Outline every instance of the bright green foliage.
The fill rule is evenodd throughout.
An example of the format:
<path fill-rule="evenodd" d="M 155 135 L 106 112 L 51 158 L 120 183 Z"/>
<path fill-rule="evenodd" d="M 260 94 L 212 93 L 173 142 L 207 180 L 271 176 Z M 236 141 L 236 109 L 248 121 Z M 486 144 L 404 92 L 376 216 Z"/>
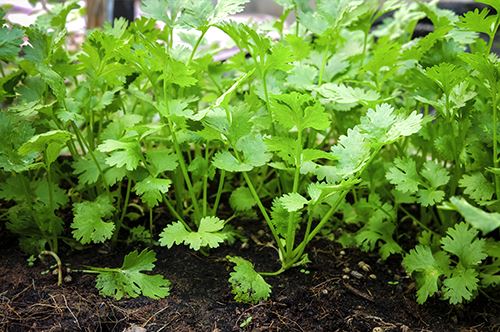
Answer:
<path fill-rule="evenodd" d="M 417 298 L 419 303 L 424 303 L 428 297 L 434 295 L 438 290 L 440 277 L 446 273 L 446 269 L 443 269 L 442 262 L 445 268 L 448 266 L 448 258 L 445 254 L 439 257 L 435 257 L 432 253 L 430 248 L 422 245 L 418 245 L 403 259 L 403 265 L 408 273 L 412 273 L 416 272 L 416 278 L 418 285 Z"/>
<path fill-rule="evenodd" d="M 134 251 L 125 256 L 123 264 L 120 268 L 90 268 L 98 274 L 96 281 L 96 286 L 102 295 L 106 296 L 110 296 L 118 300 L 127 297 L 135 298 L 141 295 L 155 299 L 163 298 L 169 295 L 170 289 L 170 281 L 159 275 L 149 275 L 145 273 L 153 270 L 156 259 L 155 252 L 146 249 L 141 252 Z"/>
<path fill-rule="evenodd" d="M 239 187 L 231 193 L 229 200 L 229 204 L 230 203 L 232 208 L 237 211 L 244 211 L 249 210 L 254 207 L 256 203 L 249 189 L 245 187 Z"/>
<path fill-rule="evenodd" d="M 485 234 L 489 233 L 499 228 L 500 228 L 500 213 L 493 212 L 489 213 L 473 206 L 464 199 L 456 197 L 452 197 L 450 200 L 453 205 L 458 212 L 463 216 L 466 222 L 467 222 L 475 228 L 482 231 L 484 235 Z"/>
<path fill-rule="evenodd" d="M 224 221 L 216 217 L 203 217 L 200 222 L 197 232 L 188 231 L 181 222 L 174 222 L 165 228 L 160 235 L 160 245 L 170 248 L 175 244 L 179 245 L 180 244 L 188 245 L 192 250 L 199 250 L 203 247 L 216 248 L 228 238 L 228 235 L 223 231 L 224 225 Z"/>
<path fill-rule="evenodd" d="M 432 161 L 426 161 L 423 166 L 420 175 L 417 173 L 415 161 L 409 158 L 397 158 L 394 162 L 395 166 L 389 168 L 386 176 L 390 183 L 394 184 L 399 192 L 411 195 L 408 201 L 415 201 L 424 206 L 431 206 L 441 202 L 445 196 L 445 192 L 439 188 L 447 184 L 450 177 L 446 169 Z"/>
<path fill-rule="evenodd" d="M 71 134 L 69 132 L 60 130 L 53 130 L 48 132 L 37 135 L 32 137 L 20 147 L 18 151 L 22 155 L 26 155 L 30 153 L 37 152 L 44 154 L 45 163 L 48 165 L 52 164 L 57 158 L 62 148 L 67 141 L 71 138 Z"/>
<path fill-rule="evenodd" d="M 231 263 L 235 264 L 234 271 L 230 273 L 229 281 L 232 286 L 232 292 L 236 301 L 250 303 L 256 303 L 262 300 L 268 299 L 271 293 L 271 287 L 260 274 L 255 271 L 252 263 L 238 256 L 228 256 L 227 258 Z"/>
<path fill-rule="evenodd" d="M 155 178 L 149 175 L 148 177 L 139 182 L 138 181 L 134 187 L 134 191 L 141 196 L 142 201 L 150 207 L 154 207 L 163 199 L 163 195 L 167 193 L 172 182 L 172 180 L 166 179 Z"/>
<path fill-rule="evenodd" d="M 462 188 L 464 188 L 464 193 L 467 195 L 479 204 L 484 204 L 491 200 L 495 192 L 493 185 L 485 178 L 483 174 L 479 173 L 474 173 L 470 175 L 465 174 L 460 180 L 459 183 Z"/>
<path fill-rule="evenodd" d="M 115 209 L 108 196 L 99 196 L 95 201 L 91 201 L 76 203 L 73 208 L 74 217 L 71 226 L 74 238 L 81 242 L 83 244 L 104 242 L 105 240 L 110 239 L 115 228 L 114 222 L 105 221 L 104 219 L 111 217 Z"/>
<path fill-rule="evenodd" d="M 22 44 L 23 31 L 17 28 L 10 29 L 3 25 L 0 29 L 0 59 L 4 60 L 8 60 L 14 58 L 19 53 L 21 42 Z"/>
<path fill-rule="evenodd" d="M 294 212 L 302 209 L 308 202 L 308 200 L 301 195 L 297 193 L 290 193 L 282 196 L 283 197 L 278 198 L 279 203 L 289 212 Z"/>
<path fill-rule="evenodd" d="M 476 238 L 478 232 L 470 229 L 470 227 L 465 223 L 459 223 L 453 228 L 448 230 L 447 234 L 448 235 L 441 240 L 442 249 L 458 257 L 459 257 L 459 263 L 465 267 L 477 265 L 487 256 L 484 250 L 485 244 L 485 240 Z"/>
<path fill-rule="evenodd" d="M 428 297 L 434 295 L 440 288 L 443 292 L 443 298 L 447 300 L 452 304 L 456 304 L 471 300 L 478 288 L 480 282 L 478 269 L 482 261 L 488 257 L 485 240 L 477 238 L 478 232 L 472 229 L 465 223 L 460 223 L 447 230 L 447 236 L 441 239 L 442 250 L 433 254 L 429 246 L 419 245 L 404 257 L 403 264 L 408 273 L 414 273 L 417 280 L 418 289 L 417 294 L 419 303 L 424 303 Z M 485 272 L 481 278 L 492 277 L 497 271 L 492 269 L 492 276 Z"/>
<path fill-rule="evenodd" d="M 75 0 L 51 7 L 51 12 L 40 16 L 33 27 L 20 27 L 0 17 L 0 104 L 0 215 L 6 220 L 5 228 L 18 236 L 21 248 L 30 254 L 109 241 L 111 246 L 136 243 L 155 245 L 158 227 L 164 227 L 158 243 L 167 247 L 182 244 L 203 252 L 244 237 L 235 230 L 241 217 L 266 224 L 281 265 L 277 271 L 258 274 L 251 263 L 236 257 L 229 259 L 237 265 L 231 276 L 236 301 L 255 302 L 269 297 L 270 289 L 260 275 L 274 275 L 307 263 L 307 246 L 319 235 L 337 239 L 345 246 L 357 246 L 365 251 L 377 251 L 381 259 L 404 254 L 403 266 L 417 281 L 417 300 L 422 303 L 435 294 L 453 304 L 463 303 L 500 283 L 500 252 L 497 237 L 500 208 L 500 127 L 498 119 L 500 100 L 500 68 L 498 58 L 491 54 L 500 25 L 498 1 L 482 0 L 489 7 L 458 16 L 433 2 L 360 0 L 309 1 L 305 0 L 279 0 L 285 10 L 278 20 L 264 24 L 235 23 L 227 16 L 241 12 L 249 0 L 142 0 L 143 17 L 130 23 L 120 18 L 88 33 L 76 49 L 65 26 L 68 15 L 80 6 Z M 168 282 L 161 277 L 140 273 L 151 270 L 155 253 L 145 251 L 128 255 L 122 268 L 91 270 L 99 273 L 98 286 L 102 292 L 116 297 L 145 295 L 157 298 L 168 294 Z M 221 62 L 223 45 L 211 42 L 206 34 L 217 29 L 235 44 L 234 54 Z M 415 39 L 415 25 L 426 17 L 433 24 L 431 34 Z M 288 28 L 288 15 L 298 19 Z M 165 227 L 162 220 L 176 220 Z"/>
<path fill-rule="evenodd" d="M 113 167 L 124 167 L 128 170 L 132 170 L 136 169 L 140 162 L 142 157 L 142 154 L 140 150 L 140 146 L 136 142 L 132 141 L 128 142 L 124 142 L 116 140 L 109 139 L 102 143 L 99 147 L 99 151 L 104 152 L 110 153 L 110 156 L 106 158 L 106 163 Z"/>

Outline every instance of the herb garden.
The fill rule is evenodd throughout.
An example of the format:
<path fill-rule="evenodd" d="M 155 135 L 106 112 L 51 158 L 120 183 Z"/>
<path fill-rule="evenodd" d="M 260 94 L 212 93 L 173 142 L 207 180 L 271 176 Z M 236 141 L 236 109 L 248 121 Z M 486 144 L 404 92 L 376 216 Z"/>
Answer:
<path fill-rule="evenodd" d="M 259 24 L 237 23 L 229 17 L 241 11 L 249 0 L 143 0 L 142 17 L 130 22 L 120 19 L 88 32 L 82 44 L 71 48 L 65 22 L 69 13 L 80 10 L 76 1 L 59 4 L 29 27 L 16 26 L 1 17 L 0 44 L 0 233 L 1 243 L 0 330 L 120 330 L 136 325 L 148 330 L 343 330 L 364 331 L 457 330 L 462 327 L 492 330 L 500 328 L 498 298 L 500 275 L 500 123 L 500 60 L 492 50 L 500 21 L 500 1 L 481 0 L 482 7 L 461 16 L 422 1 L 334 0 L 326 1 L 278 0 L 284 13 L 274 21 Z M 207 35 L 216 29 L 234 44 L 233 55 L 220 59 L 224 46 L 207 42 Z M 424 18 L 432 22 L 433 31 L 416 39 L 414 26 Z"/>

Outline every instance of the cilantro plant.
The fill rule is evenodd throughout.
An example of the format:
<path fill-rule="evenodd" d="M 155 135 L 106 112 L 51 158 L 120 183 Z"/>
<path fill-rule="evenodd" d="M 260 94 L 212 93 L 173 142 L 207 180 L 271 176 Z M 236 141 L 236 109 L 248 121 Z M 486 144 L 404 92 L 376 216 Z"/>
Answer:
<path fill-rule="evenodd" d="M 499 7 L 495 0 L 480 1 L 493 8 L 472 11 L 461 17 L 424 1 L 327 1 L 279 0 L 284 10 L 278 20 L 258 25 L 233 22 L 228 16 L 241 12 L 249 0 L 143 0 L 143 17 L 129 23 L 120 19 L 87 33 L 82 44 L 71 48 L 65 25 L 69 12 L 79 9 L 77 0 L 62 5 L 39 17 L 34 25 L 24 28 L 10 24 L 0 14 L 0 100 L 2 107 L 0 114 L 0 224 L 16 234 L 25 253 L 56 256 L 61 250 L 120 244 L 173 247 L 180 244 L 205 254 L 240 237 L 234 226 L 242 217 L 266 224 L 276 252 L 276 270 L 263 272 L 242 256 L 227 257 L 235 267 L 229 278 L 236 301 L 255 302 L 269 298 L 272 289 L 264 279 L 308 262 L 307 246 L 325 231 L 340 244 L 378 252 L 383 260 L 392 255 L 403 255 L 403 266 L 417 281 L 417 300 L 420 304 L 436 294 L 453 304 L 472 300 L 479 291 L 499 285 L 498 241 L 494 238 L 499 226 L 500 167 L 498 118 L 500 62 L 491 49 L 500 24 Z M 129 253 L 120 268 L 92 267 L 81 271 L 97 275 L 97 287 L 103 295 L 118 298 L 142 295 L 157 298 L 168 296 L 170 283 L 161 276 L 146 274 L 154 268 L 155 252 L 148 249 Z M 235 47 L 233 56 L 220 60 L 221 45 L 207 43 L 209 33 L 219 29 Z M 422 38 L 412 38 L 418 21 L 426 17 L 433 23 L 433 31 Z M 287 28 L 287 17 L 293 12 L 297 21 Z"/>

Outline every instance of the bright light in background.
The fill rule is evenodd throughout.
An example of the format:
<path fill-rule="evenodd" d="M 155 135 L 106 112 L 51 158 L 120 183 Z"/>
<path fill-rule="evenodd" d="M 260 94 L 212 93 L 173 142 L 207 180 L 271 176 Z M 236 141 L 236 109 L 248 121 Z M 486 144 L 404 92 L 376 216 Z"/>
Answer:
<path fill-rule="evenodd" d="M 0 6 L 8 5 L 8 7 L 6 18 L 10 22 L 24 26 L 28 26 L 34 23 L 37 17 L 45 13 L 46 13 L 40 1 L 38 1 L 35 5 L 31 5 L 28 0 L 0 0 Z M 85 18 L 76 11 L 72 11 L 68 16 L 66 28 L 69 32 L 76 33 L 84 33 L 86 25 Z M 85 1 L 79 1 L 78 3 L 82 8 L 85 7 Z M 51 8 L 54 6 L 48 3 L 47 8 Z"/>

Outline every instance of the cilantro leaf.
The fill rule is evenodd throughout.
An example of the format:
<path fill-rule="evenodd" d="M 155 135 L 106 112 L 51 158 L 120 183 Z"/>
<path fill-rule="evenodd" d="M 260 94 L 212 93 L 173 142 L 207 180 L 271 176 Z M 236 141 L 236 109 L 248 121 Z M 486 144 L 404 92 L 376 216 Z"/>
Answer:
<path fill-rule="evenodd" d="M 142 153 L 139 145 L 137 141 L 127 141 L 125 142 L 117 140 L 111 139 L 106 139 L 103 143 L 98 146 L 98 150 L 102 152 L 106 152 L 110 153 L 110 156 L 106 158 L 107 165 L 119 167 L 117 168 L 124 167 L 130 171 L 136 169 L 142 159 Z"/>
<path fill-rule="evenodd" d="M 74 169 L 74 173 L 78 176 L 79 183 L 84 185 L 97 183 L 99 179 L 100 175 L 99 169 L 93 159 L 89 155 L 76 160 L 75 160 L 72 165 Z M 98 163 L 101 170 L 105 169 L 107 165 L 106 166 L 105 160 L 106 156 L 101 152 L 95 150 L 94 156 Z"/>
<path fill-rule="evenodd" d="M 474 269 L 458 269 L 453 272 L 451 277 L 444 280 L 443 283 L 443 298 L 447 300 L 452 304 L 457 304 L 461 303 L 465 300 L 470 300 L 475 292 L 477 291 L 479 281 L 478 276 L 478 272 Z"/>
<path fill-rule="evenodd" d="M 229 202 L 232 208 L 237 211 L 245 211 L 249 210 L 256 205 L 256 202 L 250 191 L 247 187 L 239 187 L 230 194 Z"/>
<path fill-rule="evenodd" d="M 181 222 L 174 222 L 165 228 L 160 235 L 160 245 L 170 248 L 175 244 L 179 245 L 183 243 L 194 250 L 198 250 L 202 247 L 216 248 L 228 238 L 226 233 L 222 231 L 224 227 L 224 221 L 216 217 L 210 216 L 209 217 L 205 217 L 200 220 L 198 231 L 194 232 L 188 231 Z"/>
<path fill-rule="evenodd" d="M 447 236 L 442 238 L 441 242 L 443 250 L 455 255 L 459 258 L 460 264 L 466 268 L 478 265 L 481 261 L 487 257 L 485 250 L 485 240 L 476 238 L 478 232 L 470 227 L 467 223 L 462 222 L 447 230 Z"/>
<path fill-rule="evenodd" d="M 491 182 L 486 179 L 481 173 L 477 172 L 470 175 L 466 174 L 460 179 L 459 183 L 460 187 L 464 188 L 464 193 L 467 195 L 479 204 L 483 204 L 491 200 L 493 196 L 495 191 L 493 186 Z"/>
<path fill-rule="evenodd" d="M 397 158 L 394 162 L 395 166 L 391 167 L 386 175 L 386 176 L 390 183 L 395 185 L 398 190 L 404 193 L 417 193 L 420 180 L 416 170 L 416 164 L 414 160 L 408 157 L 403 158 Z"/>
<path fill-rule="evenodd" d="M 485 234 L 489 233 L 500 227 L 500 213 L 493 212 L 489 213 L 483 210 L 477 208 L 468 203 L 464 198 L 452 197 L 450 200 L 453 205 L 460 214 L 464 217 L 465 221 L 472 225 L 475 228 L 481 230 Z"/>
<path fill-rule="evenodd" d="M 143 295 L 150 298 L 156 299 L 163 298 L 169 295 L 170 289 L 170 281 L 159 275 L 149 275 L 142 272 L 143 271 L 148 272 L 153 270 L 156 259 L 155 252 L 145 249 L 141 252 L 134 251 L 125 256 L 123 264 L 120 268 L 109 268 L 103 269 L 90 267 L 99 274 L 96 279 L 96 286 L 102 295 L 112 297 L 119 300 L 126 296 L 133 298 Z"/>
<path fill-rule="evenodd" d="M 298 193 L 292 193 L 294 192 L 286 194 L 279 198 L 279 201 L 284 208 L 289 212 L 294 212 L 302 209 L 308 202 L 308 200 L 304 197 Z"/>
<path fill-rule="evenodd" d="M 36 135 L 32 137 L 20 147 L 18 151 L 22 155 L 27 155 L 34 152 L 44 153 L 46 158 L 45 163 L 48 165 L 52 164 L 57 158 L 63 146 L 72 138 L 72 134 L 70 132 L 61 130 L 52 130 L 50 131 Z"/>
<path fill-rule="evenodd" d="M 10 29 L 3 25 L 0 29 L 0 60 L 8 60 L 14 58 L 18 53 L 20 49 L 20 46 L 23 41 L 24 32 L 18 28 L 14 28 Z"/>
<path fill-rule="evenodd" d="M 380 95 L 376 91 L 372 90 L 366 90 L 359 88 L 354 88 L 343 84 L 329 83 L 325 83 L 316 89 L 318 93 L 325 97 L 329 101 L 341 104 L 366 104 L 370 102 L 374 102 L 380 99 Z"/>
<path fill-rule="evenodd" d="M 252 263 L 238 256 L 227 256 L 227 258 L 231 263 L 235 264 L 234 271 L 230 273 L 229 281 L 232 286 L 232 292 L 235 296 L 235 300 L 239 302 L 250 303 L 256 303 L 262 300 L 265 300 L 269 298 L 271 291 L 271 287 L 260 274 L 255 271 Z"/>
<path fill-rule="evenodd" d="M 152 176 L 149 176 L 144 179 L 136 183 L 134 187 L 134 191 L 140 196 L 142 201 L 146 203 L 150 208 L 156 206 L 163 198 L 163 194 L 167 193 L 172 183 L 171 179 L 166 179 L 156 178 Z"/>
<path fill-rule="evenodd" d="M 417 296 L 417 302 L 423 304 L 427 299 L 438 291 L 439 285 L 439 278 L 444 275 L 447 268 L 447 262 L 448 258 L 444 255 L 440 261 L 432 254 L 431 250 L 428 246 L 418 245 L 414 249 L 410 250 L 410 253 L 405 256 L 402 263 L 408 273 L 415 273 L 418 287 Z"/>
<path fill-rule="evenodd" d="M 107 196 L 100 196 L 94 201 L 88 201 L 74 204 L 73 209 L 74 217 L 71 226 L 74 238 L 81 242 L 83 244 L 104 242 L 106 240 L 112 237 L 115 226 L 113 222 L 107 222 L 102 219 L 112 217 L 115 209 L 109 197 Z"/>

